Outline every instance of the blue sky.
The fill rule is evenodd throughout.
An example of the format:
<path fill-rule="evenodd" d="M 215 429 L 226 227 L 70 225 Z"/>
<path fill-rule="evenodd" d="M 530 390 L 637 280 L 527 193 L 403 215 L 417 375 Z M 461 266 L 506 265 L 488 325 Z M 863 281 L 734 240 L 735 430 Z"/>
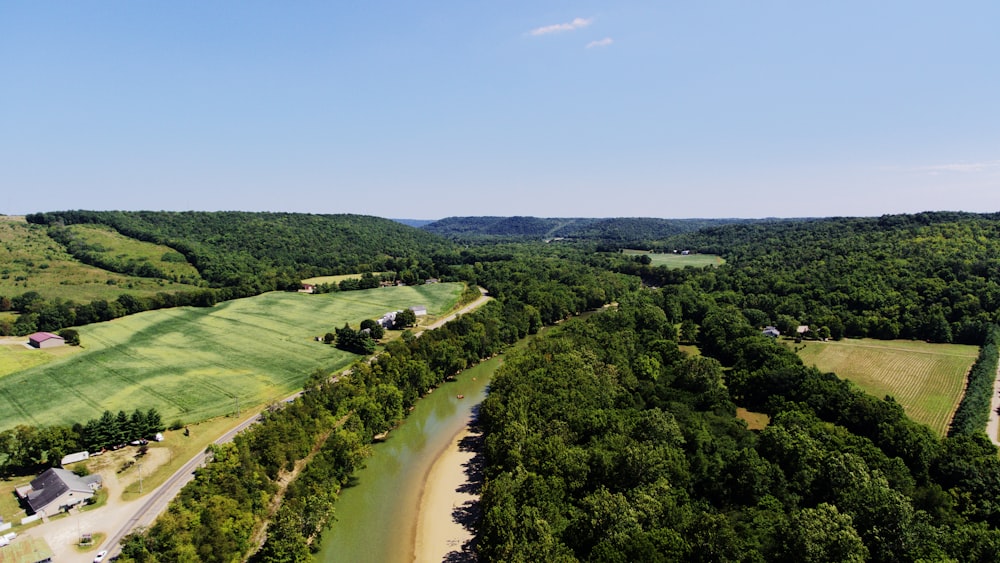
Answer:
<path fill-rule="evenodd" d="M 993 2 L 550 1 L 324 2 L 80 1 L 48 2 L 0 0 L 0 213 L 16 214 L 59 209 L 258 210 L 369 214 L 385 217 L 429 219 L 455 215 L 722 217 L 864 216 L 930 210 L 1000 211 L 1000 4 Z"/>

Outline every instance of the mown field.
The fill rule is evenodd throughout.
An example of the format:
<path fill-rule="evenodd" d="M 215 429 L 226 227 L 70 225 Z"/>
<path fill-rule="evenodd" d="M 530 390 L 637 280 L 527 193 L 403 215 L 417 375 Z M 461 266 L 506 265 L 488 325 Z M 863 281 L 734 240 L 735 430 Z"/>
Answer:
<path fill-rule="evenodd" d="M 106 256 L 105 260 L 112 261 L 145 262 L 157 268 L 172 279 L 188 279 L 192 284 L 201 279 L 197 269 L 188 262 L 184 256 L 170 247 L 134 239 L 122 235 L 110 227 L 102 225 L 74 225 L 67 228 L 78 238 L 100 251 L 91 250 L 97 254 Z"/>
<path fill-rule="evenodd" d="M 325 276 L 320 276 L 301 280 L 302 283 L 317 284 L 336 284 L 344 280 L 351 279 L 361 279 L 363 274 L 357 273 L 355 274 L 348 274 Z M 378 276 L 382 273 L 380 272 L 374 272 L 373 275 Z"/>
<path fill-rule="evenodd" d="M 833 342 L 811 342 L 797 346 L 798 354 L 806 365 L 814 365 L 822 371 L 834 373 L 857 384 L 870 394 L 878 397 L 893 396 L 911 418 L 927 425 L 940 435 L 945 433 L 949 422 L 961 398 L 966 376 L 978 353 L 978 347 L 969 345 L 935 344 L 913 341 L 887 341 L 864 339 Z"/>
<path fill-rule="evenodd" d="M 67 253 L 63 247 L 47 235 L 45 227 L 28 224 L 22 217 L 0 216 L 0 296 L 13 297 L 33 290 L 49 300 L 57 298 L 83 303 L 99 299 L 112 300 L 125 293 L 143 296 L 166 292 L 194 290 L 194 286 L 159 280 L 123 275 L 83 264 Z"/>
<path fill-rule="evenodd" d="M 83 348 L 77 353 L 0 377 L 0 430 L 22 423 L 37 425 L 83 422 L 110 411 L 158 408 L 165 422 L 194 422 L 231 412 L 238 398 L 241 408 L 278 400 L 300 389 L 308 375 L 317 369 L 332 371 L 347 366 L 358 357 L 314 340 L 347 322 L 356 327 L 362 320 L 413 305 L 426 305 L 431 318 L 454 307 L 463 291 L 462 284 L 450 283 L 410 287 L 396 287 L 318 295 L 278 292 L 223 303 L 211 308 L 177 308 L 148 312 L 79 328 Z"/>
<path fill-rule="evenodd" d="M 652 266 L 665 266 L 669 268 L 683 268 L 687 266 L 691 266 L 697 268 L 708 266 L 720 265 L 725 263 L 724 259 L 720 256 L 707 254 L 692 254 L 686 255 L 670 253 L 655 253 L 639 250 L 624 250 L 623 253 L 629 255 L 647 255 L 650 257 Z"/>

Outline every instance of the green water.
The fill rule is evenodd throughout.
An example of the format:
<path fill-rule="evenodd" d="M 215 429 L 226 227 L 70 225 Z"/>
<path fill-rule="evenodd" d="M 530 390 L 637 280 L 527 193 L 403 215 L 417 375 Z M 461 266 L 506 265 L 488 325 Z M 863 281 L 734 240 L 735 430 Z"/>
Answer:
<path fill-rule="evenodd" d="M 358 471 L 352 484 L 344 489 L 336 506 L 335 521 L 325 533 L 315 561 L 355 563 L 409 563 L 413 561 L 419 496 L 426 477 L 433 463 L 471 419 L 473 410 L 485 397 L 487 384 L 502 360 L 495 357 L 461 373 L 454 382 L 448 382 L 418 402 L 414 410 L 400 427 L 392 431 L 386 441 L 375 445 L 365 468 Z"/>

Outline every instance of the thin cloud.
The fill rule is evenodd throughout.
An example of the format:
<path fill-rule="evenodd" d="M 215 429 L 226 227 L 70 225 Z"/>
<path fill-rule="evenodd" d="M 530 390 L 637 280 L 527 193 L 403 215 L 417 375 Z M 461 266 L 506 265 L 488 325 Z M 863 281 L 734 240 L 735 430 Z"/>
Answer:
<path fill-rule="evenodd" d="M 594 48 L 607 47 L 613 43 L 613 38 L 608 37 L 598 40 L 592 41 L 585 46 L 589 49 Z"/>
<path fill-rule="evenodd" d="M 533 36 L 537 36 L 579 29 L 587 27 L 593 22 L 593 18 L 574 18 L 571 22 L 555 24 L 536 28 L 531 30 L 529 34 Z"/>
<path fill-rule="evenodd" d="M 993 160 L 989 161 L 962 163 L 953 163 L 938 165 L 926 166 L 917 168 L 918 171 L 934 174 L 947 173 L 975 173 L 1000 168 L 1000 160 Z"/>

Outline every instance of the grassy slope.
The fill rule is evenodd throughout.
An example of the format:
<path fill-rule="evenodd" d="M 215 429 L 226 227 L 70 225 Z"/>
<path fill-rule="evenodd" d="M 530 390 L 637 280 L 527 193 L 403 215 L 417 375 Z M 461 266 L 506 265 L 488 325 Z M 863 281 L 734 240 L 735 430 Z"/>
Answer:
<path fill-rule="evenodd" d="M 355 328 L 361 320 L 378 317 L 388 311 L 414 305 L 426 305 L 430 314 L 439 314 L 455 305 L 462 291 L 462 284 L 436 284 L 413 287 L 399 287 L 319 295 L 277 292 L 223 303 L 211 308 L 180 308 L 149 312 L 79 328 L 84 349 L 68 357 L 0 377 L 0 430 L 23 422 L 36 425 L 82 422 L 98 416 L 105 410 L 157 408 L 168 422 L 179 419 L 190 423 L 233 411 L 237 396 L 242 408 L 275 400 L 300 389 L 306 377 L 317 368 L 332 370 L 344 367 L 358 357 L 314 341 L 314 337 L 350 322 Z"/>
<path fill-rule="evenodd" d="M 61 298 L 83 303 L 98 299 L 112 300 L 124 293 L 139 295 L 152 295 L 161 291 L 181 291 L 193 289 L 193 286 L 117 274 L 81 263 L 71 256 L 57 243 L 47 236 L 45 227 L 30 225 L 18 217 L 0 216 L 0 295 L 11 297 L 34 290 L 47 299 Z"/>
<path fill-rule="evenodd" d="M 167 246 L 141 241 L 124 236 L 104 225 L 73 225 L 68 228 L 79 238 L 91 245 L 99 245 L 105 249 L 104 253 L 119 259 L 126 259 L 137 262 L 147 262 L 156 267 L 169 276 L 187 277 L 196 280 L 200 278 L 198 271 L 190 264 L 186 260 L 182 262 L 166 262 L 161 259 L 166 254 L 180 255 L 176 251 Z"/>
<path fill-rule="evenodd" d="M 834 342 L 809 342 L 799 350 L 799 355 L 806 365 L 816 365 L 821 371 L 832 372 L 857 384 L 870 394 L 880 397 L 891 395 L 900 403 L 911 418 L 927 425 L 942 436 L 961 398 L 967 372 L 978 355 L 978 347 L 965 345 L 933 344 L 915 341 L 885 341 L 865 339 Z"/>

